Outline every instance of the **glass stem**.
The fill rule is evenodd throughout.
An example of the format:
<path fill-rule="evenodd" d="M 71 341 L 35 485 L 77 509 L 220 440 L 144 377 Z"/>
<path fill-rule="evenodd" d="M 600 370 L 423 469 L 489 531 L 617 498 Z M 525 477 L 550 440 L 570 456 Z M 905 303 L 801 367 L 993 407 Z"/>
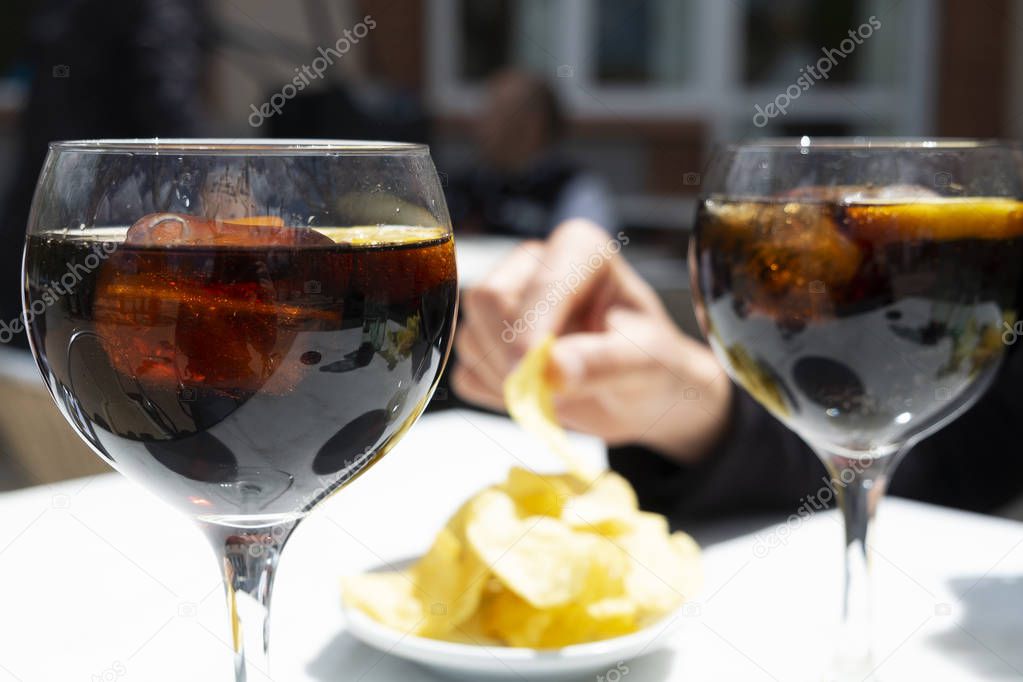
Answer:
<path fill-rule="evenodd" d="M 844 523 L 845 536 L 844 559 L 844 589 L 843 612 L 838 649 L 835 664 L 839 672 L 846 671 L 861 681 L 872 669 L 872 616 L 871 551 L 868 541 L 877 505 L 884 493 L 890 466 L 897 457 L 891 455 L 874 459 L 855 459 L 828 453 L 820 453 L 830 473 Z"/>
<path fill-rule="evenodd" d="M 214 548 L 221 565 L 231 626 L 236 682 L 247 682 L 249 665 L 269 676 L 269 632 L 272 589 L 281 551 L 299 521 L 295 520 L 271 526 L 253 527 L 235 527 L 200 521 L 201 527 Z"/>

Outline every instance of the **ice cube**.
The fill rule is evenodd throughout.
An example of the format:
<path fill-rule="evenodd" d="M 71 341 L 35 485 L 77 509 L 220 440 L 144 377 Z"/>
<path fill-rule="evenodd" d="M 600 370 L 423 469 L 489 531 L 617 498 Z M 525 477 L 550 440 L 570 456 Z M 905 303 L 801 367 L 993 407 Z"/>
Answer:
<path fill-rule="evenodd" d="M 149 246 L 302 246 L 329 245 L 333 243 L 330 238 L 312 229 L 299 227 L 287 227 L 281 218 L 273 216 L 259 216 L 244 218 L 236 218 L 226 221 L 173 213 L 153 213 L 142 217 L 128 229 L 125 241 L 128 245 Z"/>
<path fill-rule="evenodd" d="M 884 204 L 917 202 L 923 199 L 929 199 L 942 196 L 935 191 L 923 186 L 907 184 L 897 184 L 878 187 L 862 187 L 845 194 L 842 199 L 842 203 L 850 204 L 863 203 L 886 203 Z"/>
<path fill-rule="evenodd" d="M 805 186 L 792 189 L 782 194 L 785 199 L 806 200 L 846 204 L 867 203 L 898 203 L 915 201 L 941 196 L 936 192 L 924 186 L 908 184 L 895 184 L 891 185 L 846 185 L 824 186 Z"/>
<path fill-rule="evenodd" d="M 93 305 L 96 330 L 114 368 L 153 395 L 167 395 L 181 387 L 202 393 L 213 391 L 236 397 L 262 389 L 272 375 L 277 390 L 291 390 L 305 367 L 296 361 L 284 363 L 300 329 L 341 324 L 342 308 L 321 309 L 324 296 L 301 295 L 304 282 L 322 280 L 330 270 L 316 253 L 297 254 L 287 259 L 276 259 L 276 267 L 269 268 L 267 254 L 260 249 L 335 244 L 329 237 L 307 228 L 289 228 L 278 218 L 233 218 L 231 222 L 171 213 L 145 215 L 127 230 L 126 247 L 112 253 L 99 270 Z M 190 251 L 155 248 L 140 254 L 137 247 L 207 247 L 226 250 L 211 254 L 199 249 Z"/>
<path fill-rule="evenodd" d="M 751 309 L 779 317 L 809 319 L 829 310 L 833 296 L 854 278 L 862 260 L 861 250 L 841 230 L 836 219 L 837 207 L 806 201 L 791 201 L 786 203 L 764 202 L 739 202 L 708 206 L 709 220 L 702 234 L 707 247 L 727 256 L 731 271 L 729 278 L 735 297 L 746 302 Z"/>

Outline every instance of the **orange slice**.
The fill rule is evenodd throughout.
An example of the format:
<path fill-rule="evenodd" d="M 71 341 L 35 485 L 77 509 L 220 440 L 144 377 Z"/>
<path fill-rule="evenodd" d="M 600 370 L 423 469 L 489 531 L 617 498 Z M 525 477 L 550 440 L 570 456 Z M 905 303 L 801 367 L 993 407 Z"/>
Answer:
<path fill-rule="evenodd" d="M 1023 235 L 1023 203 L 1009 198 L 941 198 L 897 204 L 877 204 L 865 203 L 849 205 L 846 209 L 851 233 L 854 237 L 877 243 L 888 243 L 902 241 L 948 241 L 966 239 L 1009 239 Z"/>

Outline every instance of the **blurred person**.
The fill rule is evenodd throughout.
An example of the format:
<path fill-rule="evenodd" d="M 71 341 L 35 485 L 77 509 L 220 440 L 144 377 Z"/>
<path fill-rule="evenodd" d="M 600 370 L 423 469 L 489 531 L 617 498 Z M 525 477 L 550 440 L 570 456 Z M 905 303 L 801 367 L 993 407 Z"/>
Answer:
<path fill-rule="evenodd" d="M 742 390 L 736 390 L 709 347 L 678 330 L 657 296 L 619 254 L 607 251 L 608 233 L 588 221 L 576 220 L 560 225 L 546 241 L 525 242 L 480 285 L 466 293 L 455 346 L 458 356 L 451 385 L 464 399 L 495 410 L 503 410 L 502 381 L 532 344 L 551 332 L 559 336 L 552 349 L 550 379 L 555 382 L 557 416 L 564 426 L 600 437 L 610 446 L 609 465 L 632 481 L 643 506 L 679 522 L 743 512 L 792 511 L 827 479 L 824 467 L 806 444 Z M 889 489 L 895 495 L 987 513 L 1000 508 L 1023 493 L 1023 462 L 1016 454 L 1016 425 L 1023 421 L 1023 404 L 1014 388 L 1023 382 L 1023 355 L 1012 346 L 994 382 L 981 399 L 954 422 L 916 444 L 894 474 Z M 600 265 L 574 291 L 520 333 L 509 335 L 505 321 L 522 319 L 558 283 L 566 280 L 575 263 L 599 261 Z M 699 400 L 684 399 L 695 387 Z"/>
<path fill-rule="evenodd" d="M 564 115 L 555 90 L 542 78 L 522 71 L 506 70 L 492 77 L 487 83 L 485 103 L 472 131 L 480 157 L 478 167 L 452 177 L 448 193 L 448 202 L 453 221 L 460 233 L 480 232 L 521 237 L 545 237 L 559 223 L 570 218 L 586 218 L 611 230 L 616 223 L 607 189 L 599 178 L 563 156 L 557 148 L 565 127 Z"/>
<path fill-rule="evenodd" d="M 27 105 L 19 118 L 18 145 L 13 180 L 0 207 L 0 323 L 10 325 L 21 316 L 20 281 L 21 256 L 32 193 L 50 141 L 70 139 L 197 136 L 203 123 L 201 100 L 206 25 L 204 0 L 42 0 L 31 19 L 25 57 L 31 76 Z M 14 333 L 10 345 L 28 347 L 24 332 Z"/>
<path fill-rule="evenodd" d="M 301 92 L 281 112 L 268 120 L 269 137 L 284 138 L 308 138 L 378 140 L 421 143 L 428 141 L 427 117 L 416 95 L 379 82 L 365 81 L 350 84 L 334 80 L 326 90 Z"/>
<path fill-rule="evenodd" d="M 270 138 L 324 138 L 396 141 L 422 143 L 429 141 L 429 119 L 418 92 L 414 89 L 394 82 L 387 75 L 387 64 L 392 56 L 374 33 L 380 23 L 390 24 L 391 15 L 379 20 L 370 13 L 361 17 L 351 8 L 347 13 L 343 6 L 339 7 L 344 25 L 353 27 L 339 33 L 327 0 L 307 0 L 300 4 L 313 42 L 321 47 L 309 64 L 316 79 L 310 80 L 302 74 L 291 81 L 297 90 L 295 96 L 266 120 Z M 266 52 L 266 46 L 244 33 L 235 33 L 231 41 L 251 51 Z M 267 95 L 267 103 L 280 94 L 276 91 Z M 249 121 L 263 121 L 260 115 Z"/>

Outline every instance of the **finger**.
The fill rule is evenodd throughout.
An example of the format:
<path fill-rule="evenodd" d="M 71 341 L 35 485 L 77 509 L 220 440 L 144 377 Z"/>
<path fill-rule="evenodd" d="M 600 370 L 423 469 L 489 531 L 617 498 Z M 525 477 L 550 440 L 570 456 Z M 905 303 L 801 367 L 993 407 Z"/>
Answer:
<path fill-rule="evenodd" d="M 603 438 L 602 426 L 605 421 L 602 407 L 593 397 L 565 399 L 558 396 L 555 400 L 554 408 L 558 424 L 564 428 L 589 434 Z"/>
<path fill-rule="evenodd" d="M 546 246 L 541 240 L 526 240 L 517 245 L 508 256 L 499 263 L 485 278 L 484 283 L 488 287 L 508 292 L 514 296 L 521 293 L 527 286 L 535 271 L 545 256 Z"/>
<path fill-rule="evenodd" d="M 549 237 L 542 261 L 521 297 L 538 312 L 533 329 L 533 338 L 538 338 L 550 333 L 562 333 L 566 322 L 578 309 L 588 307 L 592 294 L 609 271 L 608 262 L 620 248 L 620 244 L 593 222 L 578 219 L 564 222 Z"/>
<path fill-rule="evenodd" d="M 611 285 L 604 288 L 614 292 L 618 299 L 619 304 L 623 304 L 635 309 L 647 311 L 649 313 L 656 312 L 667 315 L 667 313 L 660 298 L 654 288 L 622 257 L 609 259 Z"/>
<path fill-rule="evenodd" d="M 517 341 L 519 329 L 514 316 L 501 314 L 500 310 L 509 309 L 510 303 L 506 301 L 500 302 L 494 300 L 484 301 L 490 295 L 477 295 L 476 305 L 481 307 L 472 317 L 468 317 L 461 327 L 461 342 L 471 355 L 473 362 L 479 363 L 487 369 L 481 370 L 499 384 L 515 366 L 515 355 L 508 347 Z"/>
<path fill-rule="evenodd" d="M 457 365 L 452 373 L 451 378 L 451 387 L 459 397 L 466 401 L 480 405 L 496 411 L 504 411 L 504 404 L 503 395 L 498 395 L 493 389 L 480 379 L 474 371 L 463 365 Z"/>
<path fill-rule="evenodd" d="M 603 400 L 595 396 L 587 396 L 568 400 L 556 401 L 555 412 L 559 424 L 568 429 L 596 436 L 611 444 L 620 444 L 628 439 L 623 423 L 629 423 L 629 419 L 623 419 L 616 413 L 609 413 L 608 407 Z"/>
<path fill-rule="evenodd" d="M 528 286 L 538 267 L 546 247 L 539 241 L 528 241 L 521 244 L 487 276 L 482 283 L 466 292 L 464 308 L 467 324 L 471 326 L 471 335 L 476 337 L 478 344 L 487 349 L 496 348 L 496 353 L 490 362 L 505 373 L 513 366 L 518 356 L 517 347 L 528 347 L 530 339 L 529 316 L 522 299 L 522 293 Z"/>
<path fill-rule="evenodd" d="M 501 371 L 499 359 L 500 355 L 495 346 L 485 347 L 480 334 L 474 325 L 466 324 L 461 326 L 456 335 L 457 363 L 471 371 L 483 382 L 494 390 L 500 390 L 505 376 Z M 493 344 L 492 340 L 487 337 L 486 342 Z"/>
<path fill-rule="evenodd" d="M 606 385 L 621 381 L 649 368 L 656 363 L 642 348 L 612 329 L 607 331 L 570 334 L 557 339 L 551 350 L 551 357 L 548 368 L 549 378 L 558 388 L 558 393 L 565 394 L 582 391 L 592 392 Z"/>

